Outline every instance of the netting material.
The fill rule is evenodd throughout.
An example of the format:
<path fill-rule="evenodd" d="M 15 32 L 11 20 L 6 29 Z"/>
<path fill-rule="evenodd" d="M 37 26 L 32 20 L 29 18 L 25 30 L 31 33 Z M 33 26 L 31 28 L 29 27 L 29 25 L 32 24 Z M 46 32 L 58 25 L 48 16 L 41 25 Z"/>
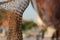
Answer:
<path fill-rule="evenodd" d="M 22 1 L 18 0 L 14 0 L 16 1 L 13 1 L 0 5 L 0 7 L 4 8 L 5 10 L 9 10 L 11 12 L 7 14 L 10 14 L 8 15 L 9 17 L 8 21 L 9 19 L 9 29 L 8 33 L 7 40 L 23 40 L 22 35 L 22 27 L 21 29 L 22 19 L 23 13 L 29 4 L 29 0 L 20 0 Z"/>

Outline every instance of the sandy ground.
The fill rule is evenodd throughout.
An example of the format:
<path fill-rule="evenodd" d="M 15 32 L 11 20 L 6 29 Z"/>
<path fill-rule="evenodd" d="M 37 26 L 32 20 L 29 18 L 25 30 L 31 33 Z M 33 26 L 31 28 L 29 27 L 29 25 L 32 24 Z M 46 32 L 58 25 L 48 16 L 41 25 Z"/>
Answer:
<path fill-rule="evenodd" d="M 25 38 L 22 40 L 36 40 L 36 37 L 31 37 L 29 38 Z M 6 40 L 6 37 L 0 37 L 0 40 Z M 45 38 L 42 40 L 47 40 L 51 40 L 51 38 Z M 39 40 L 41 40 L 43 39 L 39 38 Z"/>
<path fill-rule="evenodd" d="M 37 40 L 37 38 L 35 37 L 30 37 L 26 38 L 23 38 L 23 40 Z M 0 37 L 0 40 L 6 40 L 7 37 Z M 43 40 L 47 40 L 51 40 L 51 38 L 44 38 Z M 41 37 L 40 36 L 39 40 L 42 40 Z M 60 38 L 59 37 L 59 39 L 60 39 Z M 56 40 L 56 39 L 55 38 L 55 40 Z"/>

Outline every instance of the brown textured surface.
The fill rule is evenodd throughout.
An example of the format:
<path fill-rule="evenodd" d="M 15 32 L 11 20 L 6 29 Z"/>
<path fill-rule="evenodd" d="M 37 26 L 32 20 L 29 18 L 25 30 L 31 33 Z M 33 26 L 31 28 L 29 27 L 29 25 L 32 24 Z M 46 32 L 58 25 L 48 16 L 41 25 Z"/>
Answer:
<path fill-rule="evenodd" d="M 37 6 L 39 11 L 39 14 L 42 15 L 40 16 L 46 24 L 47 23 L 49 26 L 51 23 L 52 25 L 60 24 L 60 2 L 59 2 L 60 0 L 37 0 Z M 42 17 L 41 16 L 42 16 Z"/>
<path fill-rule="evenodd" d="M 59 27 L 60 23 L 60 0 L 35 0 L 37 1 L 37 5 L 39 13 L 39 14 L 41 18 L 45 23 L 45 24 L 51 26 L 49 25 L 54 25 L 54 29 L 55 27 L 57 29 L 56 34 L 56 39 L 57 37 L 58 38 L 60 30 L 60 25 Z M 58 40 L 59 39 L 57 39 L 57 40 Z"/>

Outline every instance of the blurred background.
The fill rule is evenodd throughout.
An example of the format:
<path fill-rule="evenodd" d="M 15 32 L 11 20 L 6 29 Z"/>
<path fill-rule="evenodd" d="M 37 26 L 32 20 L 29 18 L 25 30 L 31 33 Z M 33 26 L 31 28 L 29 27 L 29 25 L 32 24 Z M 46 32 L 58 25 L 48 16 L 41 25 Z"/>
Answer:
<path fill-rule="evenodd" d="M 23 29 L 23 36 L 24 40 L 43 40 L 39 37 L 41 37 L 40 34 L 41 36 L 40 30 L 41 32 L 40 27 L 41 24 L 42 26 L 42 22 L 36 10 L 34 9 L 33 8 L 31 2 L 28 7 L 25 11 L 23 15 L 23 21 L 22 25 Z"/>

